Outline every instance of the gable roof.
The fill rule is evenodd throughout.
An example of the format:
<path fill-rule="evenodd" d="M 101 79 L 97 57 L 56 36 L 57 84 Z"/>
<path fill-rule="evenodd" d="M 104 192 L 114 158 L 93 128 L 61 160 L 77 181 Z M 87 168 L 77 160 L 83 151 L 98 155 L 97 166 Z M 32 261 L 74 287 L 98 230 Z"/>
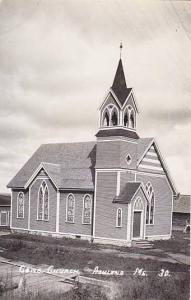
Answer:
<path fill-rule="evenodd" d="M 122 203 L 126 204 L 130 203 L 133 197 L 137 191 L 140 187 L 141 186 L 141 182 L 128 182 L 124 187 L 120 193 L 119 196 L 116 196 L 113 201 L 114 202 L 118 203 Z"/>
<path fill-rule="evenodd" d="M 0 206 L 10 206 L 11 204 L 11 194 L 4 193 L 0 193 Z"/>
<path fill-rule="evenodd" d="M 154 139 L 152 138 L 141 138 L 137 140 L 137 159 L 138 163 L 140 162 L 148 150 Z"/>
<path fill-rule="evenodd" d="M 120 58 L 116 72 L 113 83 L 111 88 L 119 100 L 121 104 L 122 106 L 130 93 L 132 89 L 133 88 L 127 88 L 125 76 L 124 72 L 121 58 Z"/>
<path fill-rule="evenodd" d="M 139 145 L 138 148 L 140 152 L 137 158 L 138 159 L 137 166 L 139 165 L 143 158 L 146 154 L 150 147 L 153 145 L 155 149 L 159 159 L 162 167 L 166 175 L 168 181 L 173 191 L 174 195 L 177 195 L 177 191 L 174 184 L 168 169 L 163 157 L 155 140 L 153 139 L 155 138 L 148 138 L 144 139 L 141 139 L 137 141 L 141 143 L 137 145 Z M 142 151 L 142 155 L 141 153 Z"/>
<path fill-rule="evenodd" d="M 173 208 L 173 212 L 178 213 L 190 213 L 191 196 L 191 195 L 179 195 L 179 197 L 175 199 L 174 198 Z"/>
<path fill-rule="evenodd" d="M 24 188 L 26 184 L 37 169 L 41 163 L 44 168 L 49 174 L 49 175 L 55 182 L 58 187 L 61 187 L 61 183 L 64 184 L 64 181 L 61 176 L 65 170 L 68 175 L 70 171 L 74 178 L 71 178 L 77 180 L 75 184 L 81 187 L 83 179 L 82 177 L 86 175 L 88 179 L 84 183 L 88 184 L 90 189 L 94 184 L 94 170 L 95 162 L 96 146 L 95 142 L 83 142 L 81 143 L 68 143 L 48 144 L 44 144 L 40 146 L 37 150 L 16 175 L 9 183 L 8 186 L 10 188 Z M 84 171 L 80 173 L 79 170 L 83 170 Z"/>

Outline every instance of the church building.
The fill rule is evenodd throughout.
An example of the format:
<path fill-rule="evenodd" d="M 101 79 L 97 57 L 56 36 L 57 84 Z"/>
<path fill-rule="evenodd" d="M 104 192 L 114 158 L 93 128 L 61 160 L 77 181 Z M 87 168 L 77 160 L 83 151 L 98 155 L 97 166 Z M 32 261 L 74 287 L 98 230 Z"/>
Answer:
<path fill-rule="evenodd" d="M 173 198 L 177 193 L 166 165 L 154 138 L 141 138 L 136 131 L 138 108 L 133 89 L 127 86 L 121 58 L 120 58 L 114 80 L 100 108 L 100 121 L 99 128 L 96 134 L 96 141 L 71 143 L 42 144 L 10 182 L 7 187 L 11 189 L 11 215 L 10 226 L 12 231 L 56 236 L 87 239 L 94 242 L 115 244 L 131 246 L 134 240 L 144 240 L 167 239 L 171 238 L 172 224 Z"/>

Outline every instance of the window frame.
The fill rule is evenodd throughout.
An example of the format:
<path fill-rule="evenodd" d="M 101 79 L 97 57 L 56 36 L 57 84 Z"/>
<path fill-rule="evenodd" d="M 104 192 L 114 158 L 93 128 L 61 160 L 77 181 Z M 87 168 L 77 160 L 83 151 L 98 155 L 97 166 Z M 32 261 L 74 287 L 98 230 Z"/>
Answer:
<path fill-rule="evenodd" d="M 39 187 L 38 191 L 37 206 L 37 219 L 35 220 L 40 221 L 45 221 L 45 222 L 49 221 L 49 190 L 47 182 L 44 180 L 43 180 Z M 44 206 L 45 202 L 44 199 L 45 193 L 46 189 L 48 193 L 48 217 L 46 220 L 44 217 Z M 39 218 L 39 194 L 42 187 L 42 219 Z M 43 189 L 43 183 L 45 183 L 45 187 Z"/>
<path fill-rule="evenodd" d="M 101 127 L 107 128 L 110 127 L 115 127 L 120 126 L 120 113 L 119 109 L 115 104 L 111 103 L 112 104 L 108 104 L 103 110 L 101 114 L 101 121 L 100 123 Z M 113 111 L 116 112 L 117 118 L 117 125 L 112 125 L 112 119 Z M 108 126 L 104 126 L 105 113 L 107 112 L 109 119 L 109 124 Z"/>
<path fill-rule="evenodd" d="M 148 217 L 148 224 L 146 221 L 146 225 L 154 225 L 154 221 L 155 205 L 155 196 L 154 189 L 150 181 L 149 180 L 145 186 L 145 190 L 148 197 L 149 198 L 148 203 L 147 205 L 149 206 Z M 152 216 L 152 224 L 151 221 L 151 207 L 153 207 Z M 154 203 L 153 204 L 153 205 L 150 204 Z M 147 222 L 147 219 L 146 220 Z"/>
<path fill-rule="evenodd" d="M 123 112 L 123 125 L 124 127 L 129 129 L 132 130 L 136 130 L 136 116 L 134 108 L 133 109 L 132 105 L 128 104 L 125 108 Z M 130 126 L 130 125 L 132 121 L 131 120 L 131 116 L 133 112 L 133 115 L 134 127 Z M 124 118 L 125 120 L 125 116 L 127 113 L 127 121 L 128 125 L 129 126 L 125 125 Z"/>
<path fill-rule="evenodd" d="M 7 227 L 9 222 L 8 219 L 8 211 L 4 211 L 6 210 L 2 211 L 4 210 L 0 211 L 0 226 L 3 227 Z M 2 214 L 5 214 L 6 216 L 6 224 L 2 224 Z"/>
<path fill-rule="evenodd" d="M 92 196 L 89 194 L 85 194 L 83 197 L 83 203 L 82 218 L 82 224 L 85 225 L 91 225 L 92 221 Z M 84 218 L 85 204 L 84 206 L 85 202 L 85 199 L 88 195 L 90 199 L 90 222 L 89 223 L 85 222 L 84 223 Z"/>
<path fill-rule="evenodd" d="M 118 207 L 120 208 L 117 208 L 116 215 L 116 228 L 122 228 L 122 222 L 123 219 L 122 214 L 123 216 L 122 208 Z M 118 221 L 119 209 L 121 212 L 121 224 L 119 225 L 118 226 Z"/>
<path fill-rule="evenodd" d="M 66 215 L 65 222 L 67 223 L 74 224 L 75 222 L 75 197 L 73 193 L 69 193 L 67 196 L 66 201 Z M 68 221 L 68 204 L 69 196 L 72 195 L 73 197 L 74 204 L 73 207 L 74 205 L 73 210 L 73 221 Z"/>
<path fill-rule="evenodd" d="M 24 213 L 25 201 L 25 197 L 24 192 L 19 192 L 17 196 L 17 218 L 20 219 L 24 219 Z M 21 195 L 23 195 L 23 212 L 22 217 L 20 216 L 19 215 L 18 205 L 19 195 L 23 194 Z"/>

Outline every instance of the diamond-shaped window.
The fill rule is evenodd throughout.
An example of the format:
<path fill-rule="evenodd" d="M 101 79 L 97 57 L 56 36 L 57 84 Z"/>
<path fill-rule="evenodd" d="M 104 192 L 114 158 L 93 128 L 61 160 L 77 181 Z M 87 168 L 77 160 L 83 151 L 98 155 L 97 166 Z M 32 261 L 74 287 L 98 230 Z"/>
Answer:
<path fill-rule="evenodd" d="M 130 155 L 128 154 L 126 158 L 127 163 L 130 164 L 132 159 Z"/>

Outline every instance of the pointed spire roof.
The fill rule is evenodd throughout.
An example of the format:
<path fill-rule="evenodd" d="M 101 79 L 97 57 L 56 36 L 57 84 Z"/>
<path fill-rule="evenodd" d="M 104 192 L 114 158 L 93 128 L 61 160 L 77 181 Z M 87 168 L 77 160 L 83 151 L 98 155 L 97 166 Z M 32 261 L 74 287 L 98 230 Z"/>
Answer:
<path fill-rule="evenodd" d="M 127 88 L 125 76 L 124 72 L 121 58 L 120 58 L 117 69 L 114 79 L 112 87 L 111 87 L 113 91 L 119 100 L 121 104 L 122 105 L 123 105 L 125 101 L 132 89 L 133 88 Z"/>

